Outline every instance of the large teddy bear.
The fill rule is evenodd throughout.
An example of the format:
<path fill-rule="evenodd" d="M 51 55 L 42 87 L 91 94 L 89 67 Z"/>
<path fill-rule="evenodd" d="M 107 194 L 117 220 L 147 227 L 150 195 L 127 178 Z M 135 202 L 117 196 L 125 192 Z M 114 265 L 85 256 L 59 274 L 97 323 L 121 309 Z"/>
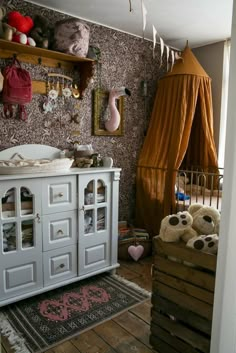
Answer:
<path fill-rule="evenodd" d="M 220 215 L 219 211 L 215 208 L 210 206 L 205 206 L 201 204 L 196 203 L 191 205 L 187 211 L 192 215 L 193 221 L 192 226 L 194 230 L 198 233 L 198 235 L 188 240 L 186 246 L 194 249 L 213 254 L 216 254 L 218 249 L 218 243 L 219 239 L 218 232 L 219 234 Z"/>
<path fill-rule="evenodd" d="M 213 234 L 209 235 L 202 235 L 195 237 L 191 238 L 186 244 L 186 246 L 200 251 L 212 254 L 217 254 L 218 248 L 219 236 L 216 234 Z"/>
<path fill-rule="evenodd" d="M 186 211 L 185 211 L 175 214 L 169 215 L 164 218 L 161 222 L 161 224 L 159 236 L 163 241 L 168 242 L 177 242 L 181 240 L 185 241 L 186 242 L 190 239 L 198 235 L 196 231 L 192 228 L 193 219 L 190 213 Z"/>
<path fill-rule="evenodd" d="M 220 219 L 220 215 L 219 211 L 215 208 L 211 206 L 207 206 L 197 203 L 196 203 L 189 206 L 188 211 L 191 215 L 193 219 L 192 228 L 200 235 L 207 235 L 217 233 L 219 228 Z"/>

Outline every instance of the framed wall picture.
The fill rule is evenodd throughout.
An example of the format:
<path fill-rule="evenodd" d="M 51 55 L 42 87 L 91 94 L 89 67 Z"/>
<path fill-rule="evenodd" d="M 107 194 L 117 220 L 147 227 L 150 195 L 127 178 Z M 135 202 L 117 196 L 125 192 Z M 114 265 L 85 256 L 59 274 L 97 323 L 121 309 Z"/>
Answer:
<path fill-rule="evenodd" d="M 109 91 L 104 90 L 100 89 L 95 89 L 93 93 L 93 135 L 100 136 L 122 136 L 124 133 L 124 96 L 120 96 L 116 101 L 116 105 L 120 115 L 120 123 L 118 129 L 112 132 L 106 130 L 105 125 L 106 120 L 109 120 L 110 116 L 109 106 L 108 105 Z"/>

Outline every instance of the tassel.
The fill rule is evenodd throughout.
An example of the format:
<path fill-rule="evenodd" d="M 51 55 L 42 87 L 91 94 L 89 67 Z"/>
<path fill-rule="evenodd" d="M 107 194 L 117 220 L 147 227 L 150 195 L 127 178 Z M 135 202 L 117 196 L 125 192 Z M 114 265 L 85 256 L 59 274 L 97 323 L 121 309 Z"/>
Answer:
<path fill-rule="evenodd" d="M 21 337 L 17 333 L 13 328 L 9 322 L 6 316 L 0 312 L 0 332 L 3 336 L 7 337 L 8 341 L 15 353 L 30 353 L 30 352 L 25 345 L 25 340 Z"/>
<path fill-rule="evenodd" d="M 12 118 L 13 116 L 13 109 L 11 104 L 4 104 L 3 115 L 4 118 Z"/>
<path fill-rule="evenodd" d="M 25 106 L 23 105 L 19 105 L 19 116 L 20 120 L 25 121 L 26 123 L 27 119 L 27 112 L 26 114 Z"/>

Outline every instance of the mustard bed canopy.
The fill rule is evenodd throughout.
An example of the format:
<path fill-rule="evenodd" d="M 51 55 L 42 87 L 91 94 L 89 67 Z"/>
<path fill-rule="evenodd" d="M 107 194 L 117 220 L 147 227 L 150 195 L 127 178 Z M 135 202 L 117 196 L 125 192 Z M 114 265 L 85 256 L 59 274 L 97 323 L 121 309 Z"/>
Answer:
<path fill-rule="evenodd" d="M 194 165 L 200 165 L 205 168 L 210 166 L 217 168 L 217 156 L 213 133 L 213 118 L 211 80 L 199 63 L 189 47 L 186 47 L 180 60 L 175 63 L 173 70 L 164 76 L 159 83 L 148 130 L 138 162 L 136 180 L 136 222 L 137 226 L 145 227 L 152 235 L 158 234 L 161 220 L 175 208 L 175 184 L 176 174 L 173 170 L 178 170 L 186 157 Z"/>

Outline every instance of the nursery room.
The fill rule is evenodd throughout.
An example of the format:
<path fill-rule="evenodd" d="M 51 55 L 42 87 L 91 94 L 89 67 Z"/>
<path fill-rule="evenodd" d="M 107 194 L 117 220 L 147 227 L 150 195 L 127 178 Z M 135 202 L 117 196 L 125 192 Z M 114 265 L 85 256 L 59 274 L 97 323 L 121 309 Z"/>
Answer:
<path fill-rule="evenodd" d="M 229 74 L 235 49 L 231 43 L 232 0 L 223 5 L 211 2 L 199 4 L 199 9 L 188 3 L 182 13 L 169 0 L 160 5 L 153 0 L 94 1 L 0 0 L 0 246 L 0 353 L 74 353 L 125 352 L 216 353 L 230 352 L 234 334 L 228 328 L 229 312 L 229 298 L 230 269 L 225 276 L 227 266 L 234 267 L 232 255 L 226 252 L 231 240 L 234 218 L 230 211 L 234 209 L 233 188 L 233 159 L 224 157 L 233 154 L 234 102 L 230 94 L 236 84 Z M 196 17 L 201 18 L 202 23 L 192 27 Z M 209 9 L 214 6 L 215 12 L 209 19 Z M 231 339 L 224 339 L 227 329 Z M 224 229 L 224 245 L 220 240 Z"/>

